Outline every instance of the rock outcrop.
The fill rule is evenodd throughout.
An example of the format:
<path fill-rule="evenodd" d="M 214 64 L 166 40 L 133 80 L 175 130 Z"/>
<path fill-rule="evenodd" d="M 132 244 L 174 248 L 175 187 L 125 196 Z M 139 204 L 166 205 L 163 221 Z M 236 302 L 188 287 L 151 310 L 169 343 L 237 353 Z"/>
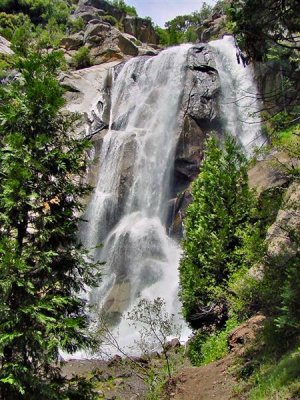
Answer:
<path fill-rule="evenodd" d="M 287 190 L 284 196 L 282 205 L 279 211 L 275 222 L 269 229 L 267 234 L 268 252 L 269 257 L 273 260 L 278 267 L 284 266 L 290 259 L 296 255 L 299 250 L 299 244 L 294 239 L 295 234 L 300 231 L 300 217 L 299 213 L 300 205 L 300 184 L 295 181 Z"/>
<path fill-rule="evenodd" d="M 112 78 L 112 68 L 116 66 L 119 62 L 111 62 L 76 71 L 72 71 L 61 75 L 60 80 L 61 85 L 67 89 L 65 96 L 67 104 L 66 109 L 71 112 L 78 113 L 83 116 L 78 125 L 78 132 L 85 130 L 87 135 L 93 142 L 94 150 L 90 156 L 95 160 L 91 165 L 87 175 L 88 182 L 93 186 L 96 184 L 99 171 L 97 159 L 95 155 L 99 155 L 104 135 L 107 133 L 107 128 L 109 123 L 110 107 L 110 94 Z"/>
<path fill-rule="evenodd" d="M 246 348 L 249 344 L 253 343 L 253 341 L 257 335 L 260 329 L 261 330 L 266 319 L 266 317 L 262 315 L 256 315 L 245 322 L 230 332 L 228 336 L 228 341 L 229 347 L 231 351 L 244 352 Z"/>
<path fill-rule="evenodd" d="M 107 22 L 95 18 L 88 21 L 84 31 L 66 37 L 61 40 L 61 47 L 65 49 L 66 57 L 69 58 L 75 53 L 75 51 L 84 46 L 90 49 L 90 54 L 92 57 L 95 64 L 98 64 L 110 62 L 118 60 L 127 60 L 131 57 L 134 57 L 140 55 L 156 55 L 157 51 L 153 48 L 144 44 L 135 37 L 130 34 L 122 32 Z"/>
<path fill-rule="evenodd" d="M 190 202 L 191 198 L 189 186 L 199 173 L 199 168 L 203 157 L 204 143 L 207 136 L 220 130 L 221 123 L 219 119 L 219 112 L 218 101 L 220 90 L 220 83 L 214 60 L 214 52 L 206 45 L 200 44 L 193 46 L 190 50 L 187 65 L 188 71 L 182 105 L 182 117 L 183 123 L 177 146 L 175 159 L 174 172 L 174 190 L 173 195 L 177 197 L 172 203 L 171 231 L 173 235 L 180 236 L 182 229 L 182 220 L 184 216 L 184 210 Z"/>
<path fill-rule="evenodd" d="M 158 38 L 150 20 L 128 15 L 123 11 L 104 0 L 80 0 L 76 9 L 72 16 L 73 19 L 81 18 L 85 24 L 84 31 L 74 34 L 62 39 L 61 44 L 62 48 L 67 52 L 67 56 L 72 56 L 74 51 L 85 45 L 89 48 L 96 64 L 117 60 L 126 59 L 126 55 L 132 57 L 139 55 L 156 55 L 156 51 L 149 43 L 155 46 L 158 44 Z"/>
<path fill-rule="evenodd" d="M 4 54 L 9 55 L 13 54 L 13 52 L 10 47 L 11 44 L 10 43 L 8 40 L 1 36 L 0 37 L 0 54 Z"/>
<path fill-rule="evenodd" d="M 150 20 L 134 16 L 129 16 L 123 11 L 104 0 L 80 0 L 74 16 L 83 18 L 84 21 L 88 22 L 93 19 L 96 18 L 100 20 L 109 20 L 109 17 L 113 17 L 119 24 L 123 26 L 124 33 L 134 36 L 143 43 L 158 44 L 159 40 Z"/>

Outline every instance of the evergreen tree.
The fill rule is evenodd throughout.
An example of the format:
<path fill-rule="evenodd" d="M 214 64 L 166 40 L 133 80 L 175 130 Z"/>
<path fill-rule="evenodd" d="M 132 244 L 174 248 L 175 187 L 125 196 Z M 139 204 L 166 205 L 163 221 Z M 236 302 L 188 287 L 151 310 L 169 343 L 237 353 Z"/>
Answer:
<path fill-rule="evenodd" d="M 64 102 L 62 89 L 55 78 L 62 58 L 58 52 L 46 53 L 32 53 L 26 58 L 16 60 L 15 68 L 18 73 L 15 80 L 0 86 L 0 286 L 0 398 L 5 400 L 64 399 L 94 399 L 88 384 L 83 381 L 67 381 L 61 377 L 59 363 L 59 349 L 72 353 L 79 349 L 90 349 L 93 343 L 87 334 L 88 319 L 85 310 L 85 302 L 78 296 L 85 289 L 85 285 L 93 285 L 99 277 L 94 265 L 87 262 L 85 253 L 77 242 L 76 236 L 78 216 L 82 208 L 80 200 L 89 190 L 80 177 L 85 172 L 88 143 L 85 139 L 76 138 L 71 133 L 77 118 L 61 111 Z"/>
<path fill-rule="evenodd" d="M 183 311 L 186 318 L 193 327 L 201 327 L 222 326 L 227 318 L 227 284 L 230 277 L 243 264 L 243 255 L 241 251 L 242 243 L 241 233 L 249 222 L 254 197 L 248 189 L 246 159 L 234 138 L 228 137 L 225 141 L 223 149 L 219 146 L 215 138 L 208 138 L 204 162 L 201 167 L 201 172 L 193 184 L 192 189 L 193 202 L 189 205 L 184 225 L 185 235 L 183 243 L 184 252 L 180 265 L 180 279 L 181 289 L 180 294 L 183 305 Z"/>

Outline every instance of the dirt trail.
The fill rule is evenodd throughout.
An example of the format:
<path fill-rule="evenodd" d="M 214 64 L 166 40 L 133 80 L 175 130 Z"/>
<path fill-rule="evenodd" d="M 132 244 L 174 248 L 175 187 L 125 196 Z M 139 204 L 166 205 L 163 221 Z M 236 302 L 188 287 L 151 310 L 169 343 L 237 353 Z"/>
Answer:
<path fill-rule="evenodd" d="M 222 400 L 237 399 L 232 392 L 233 388 L 236 383 L 229 371 L 233 358 L 230 354 L 229 356 L 219 361 L 215 362 L 203 367 L 193 367 L 184 369 L 176 376 L 172 380 L 170 393 L 171 393 L 171 400 L 213 400 L 211 399 Z"/>

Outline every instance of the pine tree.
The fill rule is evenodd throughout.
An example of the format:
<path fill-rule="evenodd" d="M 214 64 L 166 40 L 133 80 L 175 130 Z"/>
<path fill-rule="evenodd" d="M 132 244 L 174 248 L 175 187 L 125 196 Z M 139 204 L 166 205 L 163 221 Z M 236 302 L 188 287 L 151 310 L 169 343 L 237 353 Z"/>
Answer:
<path fill-rule="evenodd" d="M 93 264 L 87 262 L 86 254 L 77 242 L 76 234 L 78 221 L 82 206 L 80 199 L 90 191 L 81 179 L 86 167 L 86 151 L 89 145 L 86 140 L 72 135 L 76 117 L 63 112 L 63 91 L 56 79 L 61 59 L 60 53 L 54 52 L 48 54 L 33 52 L 26 58 L 19 58 L 15 63 L 16 79 L 0 87 L 0 303 L 0 398 L 5 400 L 64 399 L 94 399 L 88 384 L 83 381 L 67 381 L 62 377 L 58 362 L 60 349 L 72 353 L 79 349 L 90 349 L 93 343 L 87 334 L 88 319 L 85 310 L 85 304 L 79 295 L 85 289 L 85 285 L 93 285 L 99 278 Z"/>
<path fill-rule="evenodd" d="M 184 315 L 193 327 L 199 328 L 223 325 L 227 317 L 227 284 L 230 277 L 243 263 L 243 255 L 240 251 L 242 244 L 241 232 L 249 223 L 253 201 L 253 197 L 248 187 L 246 159 L 234 138 L 227 137 L 222 149 L 214 137 L 207 140 L 205 158 L 199 175 L 192 187 L 192 194 L 193 200 L 187 210 L 186 218 L 184 222 L 185 236 L 183 243 L 183 255 L 180 265 L 180 295 L 183 306 Z"/>

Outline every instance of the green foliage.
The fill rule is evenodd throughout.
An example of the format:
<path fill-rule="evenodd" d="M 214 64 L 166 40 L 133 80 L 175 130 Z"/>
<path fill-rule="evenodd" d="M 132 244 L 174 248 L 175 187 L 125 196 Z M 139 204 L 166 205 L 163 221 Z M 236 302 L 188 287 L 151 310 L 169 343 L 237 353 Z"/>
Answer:
<path fill-rule="evenodd" d="M 250 58 L 259 61 L 266 59 L 270 48 L 274 47 L 282 47 L 290 50 L 290 54 L 295 50 L 299 50 L 299 44 L 297 41 L 297 36 L 300 30 L 300 20 L 298 10 L 299 4 L 297 0 L 289 0 L 285 1 L 277 0 L 268 0 L 264 1 L 256 0 L 233 0 L 227 13 L 233 23 L 233 31 L 239 41 L 239 43 L 247 52 Z"/>
<path fill-rule="evenodd" d="M 114 7 L 118 8 L 122 11 L 128 15 L 133 16 L 137 16 L 137 12 L 134 6 L 130 6 L 123 0 L 108 0 Z"/>
<path fill-rule="evenodd" d="M 188 345 L 188 356 L 194 366 L 198 366 L 205 365 L 220 359 L 224 357 L 228 354 L 228 335 L 234 328 L 238 326 L 238 319 L 234 316 L 227 320 L 225 327 L 222 330 L 209 334 L 198 331 L 191 341 Z"/>
<path fill-rule="evenodd" d="M 39 48 L 43 49 L 58 48 L 62 38 L 64 37 L 64 34 L 61 28 L 55 19 L 50 19 L 45 27 L 39 26 L 35 29 L 35 39 Z"/>
<path fill-rule="evenodd" d="M 67 26 L 67 27 L 71 33 L 75 33 L 84 30 L 85 24 L 84 20 L 80 17 L 81 18 L 69 19 Z"/>
<path fill-rule="evenodd" d="M 241 250 L 244 240 L 241 233 L 249 224 L 254 203 L 254 198 L 248 188 L 247 167 L 246 159 L 233 138 L 227 137 L 222 150 L 214 137 L 207 140 L 205 157 L 199 176 L 194 182 L 192 188 L 193 201 L 188 208 L 184 224 L 185 230 L 185 237 L 183 243 L 184 252 L 180 265 L 180 295 L 183 306 L 183 314 L 193 327 L 200 327 L 218 325 L 222 326 L 227 317 L 228 295 L 228 282 L 231 276 L 246 263 L 246 258 Z"/>
<path fill-rule="evenodd" d="M 300 387 L 299 383 L 300 374 L 299 343 L 294 344 L 287 352 L 285 349 L 284 354 L 279 354 L 278 347 L 281 343 L 277 342 L 274 346 L 278 346 L 271 351 L 260 346 L 257 350 L 252 349 L 246 353 L 247 363 L 239 366 L 237 373 L 238 377 L 243 379 L 242 390 L 242 397 L 245 398 L 245 391 L 247 392 L 246 397 L 252 400 L 287 399 L 297 399 L 300 393 Z"/>
<path fill-rule="evenodd" d="M 72 137 L 71 133 L 77 118 L 60 111 L 64 104 L 63 91 L 56 78 L 62 58 L 62 53 L 54 51 L 48 54 L 33 52 L 26 57 L 16 58 L 14 68 L 21 76 L 14 81 L 1 85 L 0 118 L 0 227 L 0 397 L 7 400 L 43 399 L 56 400 L 94 399 L 88 383 L 68 381 L 61 376 L 58 363 L 59 349 L 72 353 L 79 349 L 89 349 L 94 345 L 87 333 L 88 320 L 85 311 L 85 304 L 79 295 L 88 286 L 95 284 L 99 277 L 94 264 L 88 262 L 84 251 L 80 248 L 76 235 L 79 214 L 82 210 L 81 198 L 89 192 L 89 187 L 83 184 L 80 178 L 85 172 L 87 160 L 86 154 L 89 144 L 85 139 Z"/>
<path fill-rule="evenodd" d="M 71 5 L 64 0 L 12 0 L 0 4 L 0 27 L 1 25 L 0 33 L 9 40 L 18 43 L 17 53 L 24 55 L 24 48 L 29 47 L 34 43 L 40 48 L 58 48 L 61 38 L 66 35 L 67 31 L 72 33 L 80 31 L 84 27 L 84 23 L 82 19 L 70 19 Z"/>
<path fill-rule="evenodd" d="M 69 16 L 70 8 L 67 2 L 63 0 L 2 0 L 0 3 L 0 11 L 5 12 L 11 14 L 15 14 L 22 13 L 28 15 L 33 23 L 47 23 L 53 17 L 59 24 L 67 22 Z"/>
<path fill-rule="evenodd" d="M 128 320 L 131 321 L 132 325 L 138 329 L 140 337 L 137 343 L 142 353 L 150 355 L 152 352 L 162 350 L 167 362 L 168 356 L 168 352 L 166 348 L 168 337 L 172 336 L 178 336 L 179 332 L 179 329 L 175 321 L 175 317 L 173 314 L 169 315 L 166 310 L 166 304 L 164 300 L 160 298 L 156 298 L 153 302 L 145 299 L 141 299 L 138 304 L 128 315 Z"/>
<path fill-rule="evenodd" d="M 103 21 L 105 21 L 112 25 L 112 26 L 116 26 L 121 32 L 124 31 L 124 27 L 122 23 L 113 16 L 109 15 L 106 15 L 101 17 Z"/>
<path fill-rule="evenodd" d="M 80 69 L 89 67 L 93 65 L 93 58 L 91 57 L 89 48 L 88 48 L 84 46 L 80 48 L 72 57 L 71 65 L 76 69 Z"/>
<path fill-rule="evenodd" d="M 15 29 L 16 29 L 22 26 L 30 21 L 27 15 L 21 14 L 23 13 L 15 14 L 9 14 L 4 12 L 0 12 L 0 35 L 1 35 L 10 41 L 12 39 Z"/>
<path fill-rule="evenodd" d="M 19 27 L 15 30 L 11 40 L 11 49 L 17 54 L 26 57 L 28 50 L 32 45 L 33 47 L 34 33 L 34 26 L 28 21 L 26 21 L 23 25 Z"/>

